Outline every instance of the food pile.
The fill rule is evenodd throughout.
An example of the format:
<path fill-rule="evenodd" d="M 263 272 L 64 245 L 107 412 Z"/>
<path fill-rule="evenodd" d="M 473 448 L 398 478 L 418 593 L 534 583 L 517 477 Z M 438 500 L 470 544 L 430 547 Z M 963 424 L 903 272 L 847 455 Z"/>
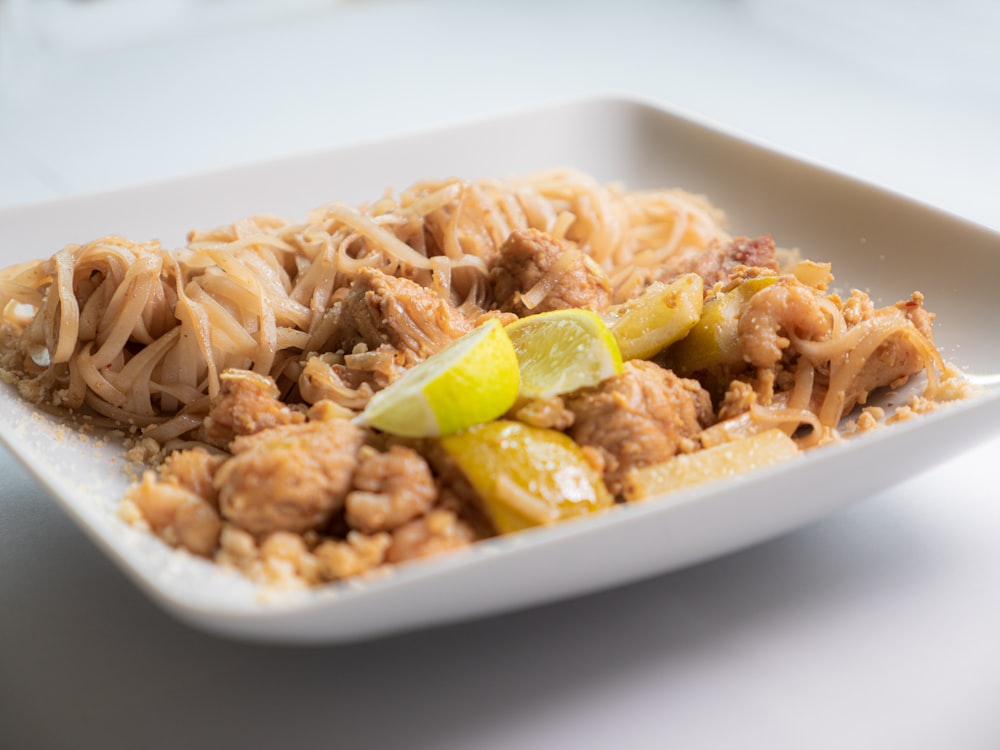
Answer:
<path fill-rule="evenodd" d="M 675 191 L 640 196 L 575 177 L 505 186 L 451 182 L 422 187 L 353 211 L 332 204 L 301 226 L 261 217 L 207 233 L 193 233 L 188 248 L 174 252 L 113 237 L 65 249 L 51 259 L 8 269 L 0 275 L 0 303 L 4 312 L 3 371 L 27 399 L 129 432 L 134 451 L 150 461 L 123 501 L 122 516 L 173 545 L 274 585 L 316 585 L 465 546 L 477 540 L 570 519 L 789 458 L 845 435 L 845 417 L 859 407 L 847 430 L 869 429 L 886 420 L 880 409 L 865 406 L 870 394 L 926 372 L 925 394 L 892 417 L 900 420 L 965 393 L 932 344 L 932 319 L 919 295 L 879 309 L 864 292 L 834 293 L 829 265 L 782 256 L 770 237 L 729 237 L 706 201 Z"/>

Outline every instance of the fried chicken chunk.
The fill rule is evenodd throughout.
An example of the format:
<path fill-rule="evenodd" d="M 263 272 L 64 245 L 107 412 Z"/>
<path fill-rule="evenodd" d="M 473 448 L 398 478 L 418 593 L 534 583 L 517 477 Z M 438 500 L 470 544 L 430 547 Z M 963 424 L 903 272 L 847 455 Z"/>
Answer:
<path fill-rule="evenodd" d="M 205 499 L 188 488 L 174 481 L 159 481 L 153 471 L 145 471 L 141 481 L 130 488 L 126 496 L 138 509 L 149 526 L 161 539 L 174 546 L 182 547 L 197 555 L 210 556 L 217 545 L 222 527 L 222 522 L 216 509 Z"/>
<path fill-rule="evenodd" d="M 683 450 L 712 419 L 712 409 L 709 395 L 697 381 L 681 378 L 672 372 L 648 361 L 632 360 L 625 364 L 623 372 L 593 388 L 582 389 L 565 397 L 567 408 L 574 413 L 575 419 L 569 433 L 578 444 L 598 448 L 605 463 L 605 483 L 613 494 L 620 494 L 626 472 L 631 469 L 665 461 Z"/>
<path fill-rule="evenodd" d="M 438 493 L 428 464 L 418 453 L 407 447 L 395 445 L 383 454 L 370 447 L 361 448 L 360 459 L 354 478 L 354 489 L 346 497 L 346 520 L 349 526 L 367 533 L 392 530 L 428 511 L 436 500 Z"/>
<path fill-rule="evenodd" d="M 223 455 L 209 452 L 203 448 L 198 447 L 174 452 L 167 456 L 161 469 L 161 479 L 172 481 L 202 498 L 214 507 L 218 507 L 218 494 L 214 484 L 214 475 L 225 459 Z"/>
<path fill-rule="evenodd" d="M 871 392 L 881 387 L 897 385 L 923 370 L 925 362 L 919 347 L 908 337 L 898 333 L 885 339 L 867 359 L 846 390 L 843 411 L 847 413 L 856 403 L 865 404 Z M 867 325 L 873 325 L 876 318 L 902 315 L 930 345 L 933 341 L 932 323 L 934 315 L 923 308 L 924 295 L 915 291 L 909 300 L 901 301 L 892 306 L 876 310 L 869 316 Z"/>
<path fill-rule="evenodd" d="M 403 355 L 400 365 L 411 366 L 442 349 L 453 341 L 471 330 L 472 324 L 451 305 L 432 291 L 408 279 L 388 275 L 374 268 L 367 268 L 359 274 L 347 295 L 340 304 L 339 317 L 326 348 L 351 353 L 358 344 L 364 344 L 370 352 L 387 345 Z"/>
<path fill-rule="evenodd" d="M 431 556 L 466 546 L 476 540 L 477 536 L 471 525 L 450 510 L 439 508 L 433 510 L 426 515 L 415 519 L 393 531 L 391 543 L 386 553 L 386 560 L 391 563 Z"/>
<path fill-rule="evenodd" d="M 304 413 L 285 404 L 279 398 L 279 392 L 272 378 L 246 370 L 225 370 L 220 377 L 220 392 L 213 402 L 209 414 L 204 423 L 205 436 L 212 442 L 224 446 L 236 436 L 253 434 L 262 430 L 281 425 L 303 423 L 306 418 Z"/>
<path fill-rule="evenodd" d="M 557 241 L 539 230 L 525 229 L 512 232 L 500 248 L 500 255 L 489 277 L 496 305 L 501 311 L 514 313 L 519 316 L 566 308 L 584 308 L 600 312 L 608 308 L 611 301 L 611 284 L 603 269 L 587 254 Z"/>
<path fill-rule="evenodd" d="M 335 419 L 328 421 L 280 426 L 235 439 L 230 447 L 234 455 L 216 471 L 214 483 L 219 495 L 219 506 L 223 516 L 247 531 L 258 535 L 278 531 L 302 532 L 323 527 L 343 504 L 350 487 L 362 438 L 361 430 L 348 420 Z"/>
<path fill-rule="evenodd" d="M 704 279 L 707 288 L 718 282 L 730 281 L 737 269 L 749 267 L 779 272 L 775 244 L 770 234 L 753 238 L 740 236 L 731 239 L 727 242 L 713 241 L 707 248 L 693 248 L 685 252 L 681 252 L 669 258 L 661 265 L 647 274 L 646 285 L 655 281 L 669 281 L 685 273 L 696 273 Z"/>

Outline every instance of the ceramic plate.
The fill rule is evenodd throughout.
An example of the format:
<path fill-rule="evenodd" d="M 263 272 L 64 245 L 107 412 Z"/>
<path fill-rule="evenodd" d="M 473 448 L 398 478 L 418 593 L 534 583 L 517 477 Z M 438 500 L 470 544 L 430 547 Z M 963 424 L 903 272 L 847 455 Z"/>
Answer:
<path fill-rule="evenodd" d="M 832 261 L 839 288 L 861 287 L 885 305 L 920 289 L 938 318 L 934 336 L 946 359 L 979 376 L 1000 372 L 995 326 L 1000 310 L 992 274 L 976 272 L 1000 261 L 1000 235 L 689 117 L 636 100 L 603 97 L 515 113 L 384 141 L 116 192 L 12 210 L 0 213 L 0 263 L 47 257 L 64 245 L 116 232 L 135 240 L 159 238 L 168 246 L 180 246 L 189 228 L 216 226 L 256 212 L 303 219 L 309 209 L 333 199 L 359 203 L 423 178 L 510 176 L 548 167 L 573 166 L 606 181 L 620 180 L 632 188 L 677 186 L 707 195 L 726 212 L 735 234 L 772 234 L 780 246 L 801 248 L 807 258 Z M 363 638 L 496 613 L 626 583 L 730 552 L 795 528 L 943 460 L 982 438 L 1000 425 L 1000 387 L 994 384 L 978 399 L 811 452 L 785 464 L 578 521 L 492 540 L 444 557 L 408 564 L 371 578 L 291 594 L 275 594 L 124 525 L 114 511 L 131 474 L 115 442 L 79 432 L 24 405 L 8 387 L 0 388 L 0 436 L 70 515 L 155 600 L 180 619 L 213 632 L 248 639 L 287 642 L 332 642 Z"/>

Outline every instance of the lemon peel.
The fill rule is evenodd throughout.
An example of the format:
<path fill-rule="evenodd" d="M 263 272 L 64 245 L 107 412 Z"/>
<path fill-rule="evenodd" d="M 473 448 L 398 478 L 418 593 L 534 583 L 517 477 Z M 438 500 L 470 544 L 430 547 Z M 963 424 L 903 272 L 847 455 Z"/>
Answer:
<path fill-rule="evenodd" d="M 402 377 L 374 395 L 363 412 L 355 419 L 356 423 L 374 427 L 385 432 L 407 437 L 437 437 L 452 434 L 468 427 L 495 419 L 505 413 L 516 400 L 520 381 L 517 356 L 513 346 L 502 325 L 494 318 L 407 371 Z"/>

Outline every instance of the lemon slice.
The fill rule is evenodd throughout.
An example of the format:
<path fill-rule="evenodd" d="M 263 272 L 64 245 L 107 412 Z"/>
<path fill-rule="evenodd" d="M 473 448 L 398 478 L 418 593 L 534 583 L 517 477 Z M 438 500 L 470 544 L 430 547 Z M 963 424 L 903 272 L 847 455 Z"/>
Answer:
<path fill-rule="evenodd" d="M 477 424 L 495 419 L 505 413 L 517 398 L 519 382 L 518 360 L 511 342 L 499 321 L 493 319 L 412 368 L 399 379 L 374 395 L 363 412 L 355 421 L 397 435 L 409 437 L 434 437 L 448 435 Z"/>
<path fill-rule="evenodd" d="M 583 387 L 592 386 L 622 372 L 622 358 L 617 342 L 600 316 L 590 310 L 576 309 L 562 309 L 528 316 L 508 325 L 506 331 L 514 345 L 520 369 L 520 395 L 527 398 L 545 399 Z"/>
<path fill-rule="evenodd" d="M 441 447 L 462 472 L 475 490 L 485 511 L 499 533 L 508 533 L 534 526 L 552 524 L 568 518 L 595 513 L 612 506 L 613 500 L 604 484 L 599 471 L 587 461 L 581 448 L 569 436 L 555 430 L 535 427 L 508 419 L 475 426 L 441 440 Z"/>
<path fill-rule="evenodd" d="M 699 321 L 702 311 L 704 292 L 704 282 L 698 274 L 690 273 L 678 277 L 667 284 L 655 283 L 641 296 L 612 308 L 604 317 L 619 346 L 624 359 L 646 359 L 651 358 L 668 346 L 684 337 Z"/>

